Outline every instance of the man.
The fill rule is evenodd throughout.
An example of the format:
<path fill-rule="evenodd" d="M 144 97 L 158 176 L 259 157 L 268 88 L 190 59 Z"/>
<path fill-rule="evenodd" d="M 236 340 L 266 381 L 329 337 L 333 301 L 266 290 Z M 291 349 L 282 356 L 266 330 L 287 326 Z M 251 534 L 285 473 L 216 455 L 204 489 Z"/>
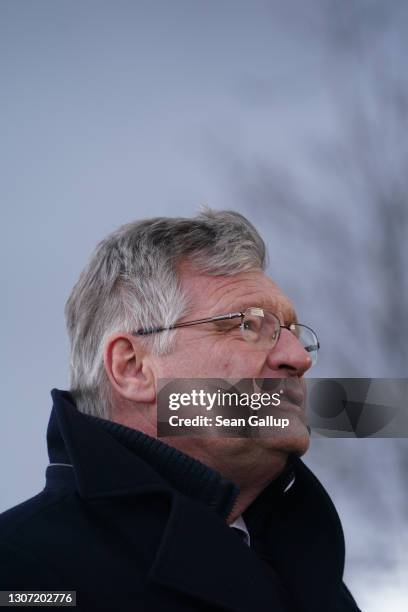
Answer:
<path fill-rule="evenodd" d="M 54 404 L 47 433 L 50 460 L 43 492 L 0 516 L 1 551 L 0 590 L 75 590 L 80 610 L 230 610 L 240 612 L 322 612 L 359 610 L 343 583 L 344 545 L 342 530 L 335 508 L 319 482 L 299 459 L 309 446 L 308 430 L 302 413 L 292 419 L 297 424 L 279 437 L 244 438 L 208 437 L 175 437 L 157 440 L 157 388 L 159 379 L 196 378 L 241 378 L 302 380 L 315 358 L 317 339 L 310 345 L 302 341 L 292 303 L 265 273 L 265 245 L 254 227 L 238 213 L 205 211 L 194 219 L 153 219 L 124 225 L 100 243 L 76 284 L 65 308 L 71 347 L 71 393 L 52 390 Z M 249 338 L 248 311 L 263 317 L 261 334 Z"/>

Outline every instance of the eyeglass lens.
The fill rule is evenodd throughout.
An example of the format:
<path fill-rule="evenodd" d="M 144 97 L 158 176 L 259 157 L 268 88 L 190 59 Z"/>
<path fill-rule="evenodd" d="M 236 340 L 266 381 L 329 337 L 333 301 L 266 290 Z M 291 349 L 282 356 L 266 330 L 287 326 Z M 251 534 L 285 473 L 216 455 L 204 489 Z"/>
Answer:
<path fill-rule="evenodd" d="M 241 331 L 243 336 L 246 341 L 257 344 L 261 348 L 266 348 L 270 349 L 274 347 L 279 336 L 280 330 L 280 321 L 275 315 L 260 308 L 250 308 L 245 311 L 241 326 Z M 313 366 L 317 360 L 318 340 L 316 335 L 313 330 L 301 324 L 291 324 L 289 328 L 309 354 L 312 360 Z"/>

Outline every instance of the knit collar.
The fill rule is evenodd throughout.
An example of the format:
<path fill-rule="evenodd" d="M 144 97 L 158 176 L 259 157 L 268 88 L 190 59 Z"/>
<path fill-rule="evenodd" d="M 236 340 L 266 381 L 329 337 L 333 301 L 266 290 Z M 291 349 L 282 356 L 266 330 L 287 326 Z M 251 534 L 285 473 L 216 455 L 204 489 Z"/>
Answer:
<path fill-rule="evenodd" d="M 222 477 L 220 473 L 190 456 L 158 439 L 136 430 L 115 422 L 88 415 L 84 416 L 91 421 L 101 427 L 120 443 L 135 454 L 152 468 L 173 487 L 181 493 L 198 501 L 205 503 L 225 518 L 229 515 L 239 493 L 239 489 L 233 482 Z"/>

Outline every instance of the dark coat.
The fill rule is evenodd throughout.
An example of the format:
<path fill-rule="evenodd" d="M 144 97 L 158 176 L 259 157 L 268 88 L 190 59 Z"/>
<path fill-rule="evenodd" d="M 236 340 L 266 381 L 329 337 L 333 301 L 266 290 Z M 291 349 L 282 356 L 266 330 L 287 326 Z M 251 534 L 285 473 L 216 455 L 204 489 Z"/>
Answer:
<path fill-rule="evenodd" d="M 331 501 L 322 486 L 300 459 L 294 459 L 295 484 L 284 494 L 278 480 L 271 484 L 243 514 L 251 535 L 251 548 L 247 547 L 225 521 L 237 494 L 237 487 L 198 462 L 184 471 L 179 487 L 174 485 L 175 472 L 171 473 L 173 456 L 184 455 L 139 432 L 82 414 L 76 409 L 69 394 L 53 390 L 54 405 L 48 431 L 49 455 L 53 465 L 47 468 L 45 489 L 35 497 L 0 515 L 0 590 L 76 590 L 79 610 L 131 610 L 135 612 L 227 610 L 238 612 L 357 612 L 358 608 L 342 581 L 344 561 L 344 540 L 339 518 Z M 165 447 L 160 470 L 135 451 L 132 435 L 147 439 L 151 457 Z M 212 491 L 206 500 L 199 492 Z M 199 478 L 195 472 L 198 465 L 201 470 Z M 203 479 L 195 490 L 196 479 Z"/>

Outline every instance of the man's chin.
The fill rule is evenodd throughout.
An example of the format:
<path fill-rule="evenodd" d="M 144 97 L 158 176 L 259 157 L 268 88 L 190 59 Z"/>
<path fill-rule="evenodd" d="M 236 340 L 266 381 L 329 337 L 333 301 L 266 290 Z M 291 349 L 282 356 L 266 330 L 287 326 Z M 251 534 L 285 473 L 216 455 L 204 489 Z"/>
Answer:
<path fill-rule="evenodd" d="M 259 444 L 268 449 L 272 450 L 276 450 L 289 455 L 294 454 L 298 456 L 304 455 L 308 450 L 310 443 L 310 436 L 307 427 L 302 423 L 298 423 L 297 427 L 291 427 L 289 431 L 279 433 L 279 435 L 267 436 L 259 438 Z"/>

